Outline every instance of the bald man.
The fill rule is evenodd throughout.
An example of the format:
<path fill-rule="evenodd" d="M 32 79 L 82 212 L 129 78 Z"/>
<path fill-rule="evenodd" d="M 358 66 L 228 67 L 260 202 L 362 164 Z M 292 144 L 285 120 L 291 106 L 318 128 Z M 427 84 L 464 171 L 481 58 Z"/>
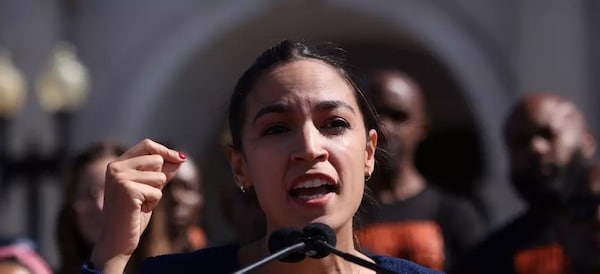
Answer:
<path fill-rule="evenodd" d="M 365 225 L 357 234 L 362 248 L 381 254 L 409 259 L 424 266 L 443 271 L 468 248 L 481 238 L 485 232 L 485 225 L 482 218 L 469 203 L 444 193 L 430 185 L 415 167 L 414 159 L 418 144 L 427 136 L 429 126 L 423 94 L 417 83 L 404 73 L 393 70 L 380 70 L 372 76 L 369 94 L 380 115 L 381 122 L 387 132 L 386 149 L 388 157 L 384 167 L 368 182 L 381 206 L 369 210 L 365 215 Z"/>
<path fill-rule="evenodd" d="M 595 150 L 595 139 L 589 131 L 582 114 L 574 104 L 566 99 L 550 93 L 540 93 L 524 97 L 513 108 L 505 124 L 504 139 L 508 151 L 511 182 L 515 190 L 527 204 L 526 212 L 493 234 L 469 256 L 456 273 L 500 273 L 504 274 L 519 273 L 563 273 L 558 262 L 561 257 L 561 248 L 558 244 L 558 219 L 565 208 L 568 190 L 573 183 L 573 179 L 580 170 L 584 161 L 593 157 Z"/>

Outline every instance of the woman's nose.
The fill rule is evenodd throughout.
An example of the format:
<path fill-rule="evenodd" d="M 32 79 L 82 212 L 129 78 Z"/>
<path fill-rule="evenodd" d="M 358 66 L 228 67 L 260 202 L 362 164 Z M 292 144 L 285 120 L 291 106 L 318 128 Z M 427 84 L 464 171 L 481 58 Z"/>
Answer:
<path fill-rule="evenodd" d="M 296 142 L 294 151 L 290 155 L 292 161 L 323 161 L 327 159 L 329 155 L 327 150 L 323 147 L 324 141 L 324 137 L 314 125 L 310 124 L 309 125 L 305 125 L 299 133 L 295 141 Z"/>

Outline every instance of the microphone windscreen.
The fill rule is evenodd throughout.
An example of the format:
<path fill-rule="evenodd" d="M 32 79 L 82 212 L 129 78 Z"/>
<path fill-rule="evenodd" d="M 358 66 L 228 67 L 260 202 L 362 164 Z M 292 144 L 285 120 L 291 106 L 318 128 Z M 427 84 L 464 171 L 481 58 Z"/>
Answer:
<path fill-rule="evenodd" d="M 302 242 L 302 233 L 299 229 L 292 227 L 283 227 L 272 232 L 269 238 L 268 242 L 268 246 L 269 250 L 272 254 L 286 248 L 298 243 Z M 294 252 L 279 260 L 286 262 L 298 262 L 302 260 L 307 256 L 302 252 Z"/>
<path fill-rule="evenodd" d="M 332 246 L 335 246 L 337 242 L 335 231 L 327 225 L 322 223 L 312 223 L 307 226 L 303 230 L 305 239 L 306 237 L 314 241 L 321 241 L 326 243 Z M 318 244 L 315 248 L 316 253 L 309 257 L 316 258 L 322 258 L 328 256 L 331 252 L 324 248 L 320 248 L 319 248 Z"/>

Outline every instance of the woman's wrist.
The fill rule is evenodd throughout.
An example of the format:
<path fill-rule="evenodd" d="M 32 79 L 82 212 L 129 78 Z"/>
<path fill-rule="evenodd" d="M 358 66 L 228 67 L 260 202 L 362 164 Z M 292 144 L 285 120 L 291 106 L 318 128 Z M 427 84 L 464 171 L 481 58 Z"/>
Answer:
<path fill-rule="evenodd" d="M 93 270 L 103 273 L 112 274 L 120 274 L 124 273 L 125 268 L 131 256 L 129 255 L 110 255 L 103 251 L 98 249 L 94 248 L 89 262 L 88 263 L 88 267 L 93 268 Z"/>

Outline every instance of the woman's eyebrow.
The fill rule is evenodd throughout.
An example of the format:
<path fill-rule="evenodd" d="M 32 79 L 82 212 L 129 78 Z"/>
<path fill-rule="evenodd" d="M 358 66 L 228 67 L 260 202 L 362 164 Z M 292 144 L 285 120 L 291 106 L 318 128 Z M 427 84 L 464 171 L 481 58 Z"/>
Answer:
<path fill-rule="evenodd" d="M 347 103 L 343 101 L 335 100 L 330 100 L 328 101 L 324 101 L 320 102 L 316 105 L 316 109 L 322 111 L 326 110 L 330 110 L 338 108 L 344 108 L 349 110 L 353 113 L 356 113 L 353 107 Z"/>
<path fill-rule="evenodd" d="M 263 116 L 270 113 L 282 113 L 287 112 L 289 108 L 286 104 L 282 103 L 277 103 L 269 105 L 263 107 L 258 111 L 253 120 L 253 124 L 255 124 L 258 119 Z"/>
<path fill-rule="evenodd" d="M 284 103 L 275 103 L 263 107 L 258 111 L 253 120 L 254 125 L 258 119 L 263 116 L 267 114 L 274 113 L 283 113 L 289 111 L 289 106 Z M 320 111 L 325 111 L 334 109 L 339 108 L 343 108 L 348 110 L 352 112 L 352 113 L 356 113 L 353 107 L 347 103 L 343 101 L 335 100 L 329 100 L 327 101 L 323 101 L 318 103 L 315 108 Z"/>

